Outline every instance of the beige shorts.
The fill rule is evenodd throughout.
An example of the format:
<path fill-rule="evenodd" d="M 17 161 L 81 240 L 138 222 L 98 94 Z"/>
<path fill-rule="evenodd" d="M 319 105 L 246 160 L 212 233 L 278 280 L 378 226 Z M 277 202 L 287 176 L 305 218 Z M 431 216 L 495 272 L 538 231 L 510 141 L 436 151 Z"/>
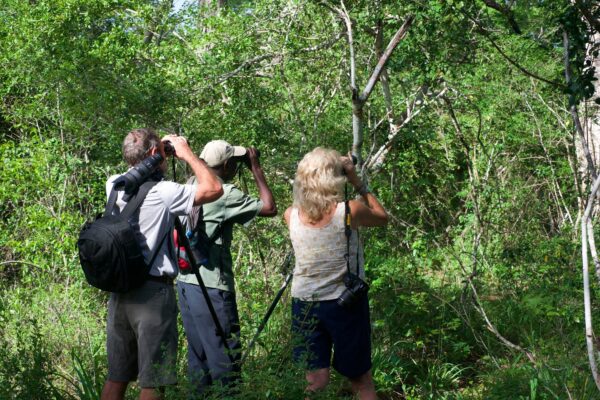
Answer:
<path fill-rule="evenodd" d="M 138 380 L 141 388 L 150 388 L 176 384 L 177 332 L 177 307 L 176 298 L 173 286 L 163 283 L 151 281 L 147 281 L 143 286 L 128 293 L 112 293 L 108 305 L 107 332 L 108 380 L 118 382 L 126 382 Z"/>

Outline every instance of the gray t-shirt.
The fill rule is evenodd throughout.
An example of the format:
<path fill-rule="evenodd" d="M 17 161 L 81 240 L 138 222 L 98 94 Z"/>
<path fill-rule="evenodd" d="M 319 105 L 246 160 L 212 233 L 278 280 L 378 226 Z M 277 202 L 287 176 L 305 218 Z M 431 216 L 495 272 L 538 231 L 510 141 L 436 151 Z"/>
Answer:
<path fill-rule="evenodd" d="M 144 201 L 137 212 L 131 217 L 130 222 L 136 233 L 136 236 L 146 262 L 150 261 L 151 256 L 156 247 L 166 234 L 167 235 L 150 269 L 150 274 L 156 276 L 166 275 L 174 278 L 178 272 L 174 257 L 174 249 L 172 233 L 175 217 L 188 214 L 192 210 L 196 189 L 195 185 L 183 185 L 168 181 L 160 181 L 148 193 Z M 107 199 L 112 189 L 113 181 L 121 175 L 114 175 L 109 178 L 106 185 Z M 122 200 L 124 192 L 118 190 L 117 205 L 121 211 L 127 203 Z"/>

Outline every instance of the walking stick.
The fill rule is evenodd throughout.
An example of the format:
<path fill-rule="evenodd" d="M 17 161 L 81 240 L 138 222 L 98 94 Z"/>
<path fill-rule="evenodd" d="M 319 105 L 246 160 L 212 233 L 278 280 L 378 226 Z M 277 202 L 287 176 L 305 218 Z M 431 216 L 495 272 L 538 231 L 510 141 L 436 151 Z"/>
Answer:
<path fill-rule="evenodd" d="M 216 334 L 221 337 L 227 354 L 232 364 L 235 362 L 227 341 L 227 338 L 221 325 L 211 300 L 210 299 L 208 291 L 202 279 L 199 271 L 199 267 L 190 246 L 190 244 L 179 218 L 175 218 L 175 227 L 178 233 L 178 240 L 184 247 L 192 268 L 192 271 L 197 279 L 203 295 L 206 301 L 208 309 L 215 324 L 216 330 Z"/>
<path fill-rule="evenodd" d="M 289 251 L 286 256 L 282 268 L 283 271 L 289 271 L 283 283 L 266 313 L 256 331 L 241 359 L 240 364 L 243 364 L 248 355 L 253 347 L 260 334 L 265 327 L 277 304 L 281 298 L 285 290 L 291 281 L 293 276 L 293 270 L 290 272 L 289 267 L 292 258 L 293 252 Z"/>

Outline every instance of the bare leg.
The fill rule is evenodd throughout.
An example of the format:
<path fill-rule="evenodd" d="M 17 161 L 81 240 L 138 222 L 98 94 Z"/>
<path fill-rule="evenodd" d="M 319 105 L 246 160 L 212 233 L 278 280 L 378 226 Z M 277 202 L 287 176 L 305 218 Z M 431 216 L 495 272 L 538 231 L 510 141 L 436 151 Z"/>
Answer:
<path fill-rule="evenodd" d="M 123 400 L 129 382 L 119 382 L 107 380 L 104 385 L 101 396 L 101 400 Z"/>
<path fill-rule="evenodd" d="M 329 382 L 329 368 L 324 368 L 313 371 L 306 372 L 306 379 L 308 383 L 306 390 L 308 392 L 313 392 L 317 391 L 326 387 Z"/>
<path fill-rule="evenodd" d="M 360 400 L 376 400 L 377 396 L 375 390 L 374 384 L 371 373 L 371 369 L 364 374 L 355 379 L 351 379 L 352 389 L 355 394 L 358 394 Z"/>
<path fill-rule="evenodd" d="M 164 391 L 160 388 L 142 388 L 140 393 L 139 400 L 163 400 L 164 397 L 163 394 Z"/>

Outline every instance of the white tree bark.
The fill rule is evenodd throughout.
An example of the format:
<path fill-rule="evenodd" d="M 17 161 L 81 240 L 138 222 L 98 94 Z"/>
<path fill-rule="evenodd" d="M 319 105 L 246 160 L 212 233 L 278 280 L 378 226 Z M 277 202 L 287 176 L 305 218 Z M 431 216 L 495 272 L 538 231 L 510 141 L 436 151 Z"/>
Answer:
<path fill-rule="evenodd" d="M 593 329 L 589 274 L 588 245 L 589 238 L 587 233 L 593 233 L 592 219 L 590 218 L 595 201 L 597 191 L 600 185 L 600 178 L 597 178 L 592 186 L 585 211 L 582 220 L 581 232 L 582 254 L 582 269 L 584 292 L 584 307 L 585 327 L 586 343 L 588 354 L 588 358 L 590 367 L 594 381 L 600 391 L 600 377 L 598 373 L 598 369 L 596 359 L 597 350 L 594 341 L 595 337 Z M 593 255 L 596 249 L 591 249 Z M 593 240 L 590 247 L 594 245 Z"/>
<path fill-rule="evenodd" d="M 594 57 L 592 53 L 592 47 L 600 43 L 600 33 L 596 33 L 588 45 L 587 58 L 591 66 L 595 68 L 595 75 L 596 81 L 594 81 L 595 93 L 584 105 L 583 128 L 586 140 L 589 148 L 590 154 L 596 167 L 600 161 L 600 114 L 599 105 L 594 101 L 600 98 L 600 57 Z M 581 140 L 580 139 L 577 148 L 579 158 L 583 156 L 583 152 Z M 579 161 L 585 161 L 583 159 Z"/>
<path fill-rule="evenodd" d="M 585 330 L 589 364 L 596 386 L 600 391 L 600 380 L 597 363 L 598 350 L 595 341 L 592 319 L 592 308 L 590 290 L 590 276 L 588 256 L 588 252 L 591 253 L 595 266 L 597 276 L 600 280 L 600 262 L 596 251 L 593 226 L 594 214 L 598 207 L 597 202 L 597 194 L 600 184 L 600 179 L 597 175 L 596 167 L 600 156 L 600 110 L 594 99 L 599 99 L 600 89 L 600 84 L 598 80 L 594 82 L 595 92 L 591 99 L 582 104 L 583 108 L 582 122 L 578 126 L 577 109 L 575 105 L 571 106 L 574 122 L 579 133 L 576 137 L 576 148 L 580 174 L 584 191 L 589 187 L 589 195 L 582 220 L 581 232 L 582 254 L 582 273 L 583 277 Z M 592 51 L 600 42 L 600 34 L 596 31 L 588 45 L 587 54 L 588 68 L 595 68 L 595 74 L 596 79 L 600 77 L 600 59 L 594 56 Z M 568 38 L 564 32 L 566 57 L 568 55 Z M 569 81 L 569 67 L 567 59 L 566 64 L 566 72 L 567 84 Z M 591 32 L 593 32 L 593 20 L 588 20 Z M 593 178 L 593 184 L 588 184 L 590 174 Z"/>
<path fill-rule="evenodd" d="M 216 7 L 216 9 L 220 9 L 226 6 L 226 1 L 224 0 L 198 0 L 198 3 L 199 7 Z"/>
<path fill-rule="evenodd" d="M 584 129 L 585 124 L 581 122 L 582 120 L 578 106 L 575 102 L 574 94 L 570 94 L 569 109 L 576 132 L 575 139 L 575 143 L 578 161 L 579 169 L 583 190 L 587 191 L 586 182 L 590 179 L 595 180 L 597 175 L 596 168 L 596 161 L 593 156 L 596 152 L 590 148 L 591 144 L 589 136 Z M 572 82 L 572 75 L 569 50 L 570 46 L 570 40 L 567 31 L 563 30 L 564 65 L 565 71 L 565 80 L 568 87 Z M 586 207 L 582 203 L 579 207 Z M 585 120 L 585 114 L 583 119 Z"/>
<path fill-rule="evenodd" d="M 364 107 L 372 92 L 375 85 L 385 71 L 385 66 L 388 60 L 395 49 L 407 34 L 408 30 L 412 24 L 414 17 L 413 15 L 407 16 L 402 25 L 396 32 L 381 55 L 378 55 L 378 61 L 362 91 L 358 88 L 356 72 L 356 63 L 354 50 L 353 27 L 353 22 L 343 0 L 340 0 L 340 7 L 335 7 L 331 5 L 326 1 L 320 2 L 326 7 L 337 14 L 343 22 L 346 28 L 346 33 L 349 49 L 350 79 L 350 85 L 352 92 L 352 110 L 353 138 L 352 153 L 357 159 L 358 170 L 363 170 L 362 148 L 363 142 Z M 381 47 L 381 42 L 375 45 Z M 378 28 L 383 30 L 383 25 Z"/>

